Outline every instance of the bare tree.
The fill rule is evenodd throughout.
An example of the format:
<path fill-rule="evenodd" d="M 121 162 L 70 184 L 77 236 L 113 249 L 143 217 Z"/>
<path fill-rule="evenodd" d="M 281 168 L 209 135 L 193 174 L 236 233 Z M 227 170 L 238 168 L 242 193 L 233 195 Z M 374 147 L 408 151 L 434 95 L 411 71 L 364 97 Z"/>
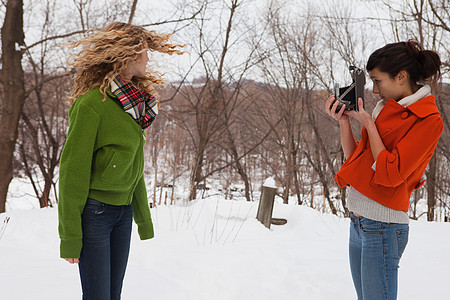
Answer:
<path fill-rule="evenodd" d="M 315 91 L 317 85 L 316 76 L 321 74 L 316 66 L 324 63 L 318 52 L 318 28 L 311 14 L 307 13 L 302 19 L 291 20 L 283 17 L 283 8 L 274 5 L 269 7 L 266 20 L 270 25 L 270 32 L 266 38 L 268 47 L 267 51 L 262 50 L 260 67 L 267 84 L 265 92 L 271 98 L 264 103 L 274 104 L 270 108 L 271 114 L 279 115 L 283 120 L 274 132 L 274 140 L 282 154 L 283 168 L 277 172 L 278 178 L 283 184 L 283 202 L 287 203 L 293 186 L 299 204 L 303 203 L 302 196 L 306 185 L 310 186 L 315 173 L 318 177 L 331 211 L 336 214 L 337 212 L 330 193 L 330 177 L 335 169 L 333 159 L 329 154 L 328 147 L 323 140 L 323 133 L 320 129 L 317 114 L 318 108 L 316 104 L 318 98 Z M 310 182 L 299 182 L 305 171 Z M 270 116 L 266 115 L 264 119 L 272 123 Z"/>
<path fill-rule="evenodd" d="M 60 80 L 55 80 L 41 88 L 36 88 L 33 96 L 30 97 L 29 105 L 25 107 L 22 113 L 23 126 L 21 126 L 20 135 L 18 146 L 22 164 L 22 169 L 30 180 L 41 207 L 53 206 L 49 195 L 53 189 L 56 198 L 56 183 L 55 176 L 56 169 L 59 164 L 60 156 L 65 139 L 65 133 L 68 125 L 65 116 L 67 111 L 67 107 L 65 99 L 65 92 L 69 86 L 67 78 L 61 76 Z M 41 184 L 41 178 L 43 178 L 43 187 Z"/>
<path fill-rule="evenodd" d="M 197 62 L 201 63 L 204 73 L 204 77 L 196 84 L 181 90 L 179 90 L 185 102 L 181 110 L 174 110 L 172 115 L 189 116 L 182 118 L 178 117 L 179 124 L 188 132 L 192 142 L 194 151 L 194 156 L 191 167 L 189 200 L 196 199 L 198 185 L 206 179 L 207 175 L 204 174 L 205 159 L 206 151 L 221 130 L 225 128 L 223 121 L 220 116 L 225 113 L 225 108 L 228 104 L 226 98 L 224 83 L 226 68 L 227 55 L 232 45 L 232 34 L 234 23 L 235 14 L 242 1 L 235 0 L 231 0 L 228 6 L 223 7 L 229 14 L 223 31 L 219 32 L 217 36 L 213 37 L 213 41 L 209 40 L 210 36 L 205 35 L 207 20 L 206 15 L 209 11 L 205 9 L 197 23 L 198 33 L 198 48 L 196 49 L 198 56 Z M 213 51 L 214 44 L 219 40 L 223 40 L 218 53 Z M 214 153 L 211 150 L 209 154 Z"/>
<path fill-rule="evenodd" d="M 282 184 L 283 188 L 282 198 L 284 203 L 288 203 L 291 187 L 295 186 L 298 202 L 302 204 L 297 174 L 298 159 L 302 126 L 303 112 L 302 108 L 304 100 L 304 74 L 299 70 L 301 55 L 297 50 L 293 37 L 292 27 L 288 25 L 288 20 L 283 19 L 280 13 L 281 8 L 272 3 L 269 7 L 264 21 L 268 23 L 268 28 L 266 37 L 267 41 L 265 46 L 259 52 L 261 62 L 259 66 L 266 83 L 264 91 L 265 97 L 261 98 L 260 106 L 269 108 L 263 112 L 261 108 L 261 113 L 266 114 L 263 118 L 273 130 L 273 140 L 282 152 L 283 168 L 276 171 L 275 175 Z M 278 118 L 272 116 L 278 116 L 282 120 L 276 130 L 274 126 Z"/>
<path fill-rule="evenodd" d="M 4 22 L 1 30 L 2 48 L 2 68 L 1 73 L 3 89 L 2 109 L 0 123 L 0 172 L 2 175 L 0 181 L 0 213 L 5 211 L 5 206 L 8 187 L 12 178 L 13 171 L 12 164 L 12 159 L 18 134 L 18 126 L 21 113 L 25 99 L 24 74 L 21 61 L 23 54 L 24 39 L 23 24 L 23 0 L 9 0 L 6 6 L 6 10 Z"/>

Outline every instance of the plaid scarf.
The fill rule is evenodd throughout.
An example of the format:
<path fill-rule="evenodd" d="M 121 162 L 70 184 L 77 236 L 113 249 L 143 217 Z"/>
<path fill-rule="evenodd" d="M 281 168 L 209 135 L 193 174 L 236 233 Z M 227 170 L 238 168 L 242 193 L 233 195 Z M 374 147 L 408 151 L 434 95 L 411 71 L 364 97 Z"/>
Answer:
<path fill-rule="evenodd" d="M 111 83 L 111 91 L 119 100 L 124 111 L 131 115 L 136 122 L 140 125 L 143 130 L 150 126 L 155 119 L 158 112 L 159 103 L 155 97 L 143 91 L 140 91 L 131 84 L 123 80 L 118 76 L 116 76 Z"/>

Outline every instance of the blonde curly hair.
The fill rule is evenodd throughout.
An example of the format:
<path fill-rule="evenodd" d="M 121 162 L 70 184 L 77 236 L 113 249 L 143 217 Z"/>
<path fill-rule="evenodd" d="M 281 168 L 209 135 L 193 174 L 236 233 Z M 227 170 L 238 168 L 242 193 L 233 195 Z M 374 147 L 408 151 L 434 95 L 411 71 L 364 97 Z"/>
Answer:
<path fill-rule="evenodd" d="M 70 58 L 68 64 L 74 67 L 76 71 L 72 92 L 70 99 L 71 104 L 81 95 L 86 94 L 93 86 L 99 86 L 101 93 L 104 95 L 103 102 L 106 98 L 106 90 L 113 79 L 127 68 L 132 61 L 136 60 L 140 53 L 149 50 L 172 55 L 174 53 L 181 55 L 185 52 L 178 49 L 185 46 L 180 44 L 174 44 L 169 41 L 171 35 L 158 33 L 146 29 L 140 26 L 118 22 L 114 22 L 102 29 L 76 42 L 69 44 L 72 49 L 81 46 L 82 50 Z M 152 94 L 156 94 L 155 87 L 164 83 L 161 73 L 154 71 L 151 73 L 147 71 L 145 77 L 133 77 L 132 82 L 138 89 Z"/>

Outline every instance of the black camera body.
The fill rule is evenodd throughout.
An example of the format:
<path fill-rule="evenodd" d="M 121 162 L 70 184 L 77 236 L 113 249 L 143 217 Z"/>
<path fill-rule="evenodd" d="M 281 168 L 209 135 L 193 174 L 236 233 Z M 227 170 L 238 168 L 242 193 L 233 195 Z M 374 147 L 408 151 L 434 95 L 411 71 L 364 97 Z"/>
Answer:
<path fill-rule="evenodd" d="M 352 84 L 344 87 L 340 87 L 337 83 L 334 88 L 335 100 L 331 105 L 331 108 L 337 100 L 339 103 L 336 109 L 336 112 L 340 111 L 344 103 L 346 105 L 345 110 L 350 110 L 359 111 L 358 106 L 358 98 L 362 98 L 364 101 L 364 86 L 366 82 L 366 78 L 363 70 L 354 66 L 350 66 L 349 69 L 352 79 Z"/>

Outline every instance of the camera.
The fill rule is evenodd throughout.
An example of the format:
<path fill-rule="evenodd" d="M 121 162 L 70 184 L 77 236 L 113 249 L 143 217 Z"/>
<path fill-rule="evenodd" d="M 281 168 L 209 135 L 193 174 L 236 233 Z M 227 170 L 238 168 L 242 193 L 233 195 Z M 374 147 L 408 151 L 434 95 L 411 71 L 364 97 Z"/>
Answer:
<path fill-rule="evenodd" d="M 358 98 L 362 98 L 364 101 L 364 86 L 366 82 L 365 74 L 363 70 L 354 66 L 350 66 L 349 69 L 352 79 L 352 84 L 348 86 L 343 87 L 339 87 L 336 83 L 334 87 L 335 100 L 331 105 L 330 108 L 335 104 L 335 101 L 339 101 L 339 103 L 336 109 L 336 113 L 339 112 L 343 104 L 346 104 L 345 110 L 351 110 L 358 111 Z"/>

